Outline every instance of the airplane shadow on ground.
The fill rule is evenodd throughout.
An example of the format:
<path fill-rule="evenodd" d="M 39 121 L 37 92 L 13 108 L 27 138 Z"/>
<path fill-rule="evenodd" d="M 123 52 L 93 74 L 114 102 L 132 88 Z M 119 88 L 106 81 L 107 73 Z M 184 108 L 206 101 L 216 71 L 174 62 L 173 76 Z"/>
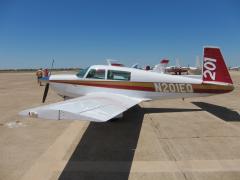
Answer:
<path fill-rule="evenodd" d="M 139 137 L 145 113 L 153 113 L 176 112 L 199 111 L 199 109 L 179 109 L 157 108 L 142 108 L 138 105 L 130 109 L 125 113 L 123 119 L 105 123 L 99 123 L 91 122 L 85 132 L 59 178 L 60 180 L 69 179 L 73 180 L 78 179 L 87 179 L 120 180 L 127 180 L 129 176 L 132 163 L 135 151 Z"/>
<path fill-rule="evenodd" d="M 208 112 L 221 119 L 225 121 L 240 121 L 240 116 L 238 112 L 225 107 L 212 104 L 204 102 L 193 102 L 191 103 L 199 107 L 203 110 Z"/>

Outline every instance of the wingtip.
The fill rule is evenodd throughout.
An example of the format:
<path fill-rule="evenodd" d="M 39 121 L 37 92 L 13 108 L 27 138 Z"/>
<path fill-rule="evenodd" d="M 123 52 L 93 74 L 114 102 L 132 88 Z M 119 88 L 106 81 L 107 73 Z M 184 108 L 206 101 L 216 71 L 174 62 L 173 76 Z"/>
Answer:
<path fill-rule="evenodd" d="M 20 116 L 27 117 L 32 117 L 37 118 L 38 117 L 38 113 L 33 111 L 25 110 L 23 111 L 22 111 L 18 113 Z"/>

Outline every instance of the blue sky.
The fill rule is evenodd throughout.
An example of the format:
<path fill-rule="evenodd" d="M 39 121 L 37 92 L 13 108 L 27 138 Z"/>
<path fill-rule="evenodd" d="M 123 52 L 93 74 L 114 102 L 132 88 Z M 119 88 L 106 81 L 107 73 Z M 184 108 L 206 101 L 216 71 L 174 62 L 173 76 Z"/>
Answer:
<path fill-rule="evenodd" d="M 168 0 L 164 1 L 158 0 L 135 1 L 115 0 L 82 0 L 76 1 L 72 0 L 60 1 L 62 0 L 50 1 L 40 0 L 36 1 L 32 0 L 0 0 L 0 68 L 34 68 L 50 66 L 52 58 L 55 58 L 55 67 L 81 67 L 93 64 L 104 64 L 106 58 L 117 59 L 128 66 L 137 62 L 143 65 L 149 64 L 153 65 L 158 63 L 161 58 L 166 57 L 171 60 L 171 64 L 175 64 L 175 58 L 180 58 L 180 65 L 195 65 L 195 60 L 197 55 L 202 56 L 202 47 L 205 45 L 212 45 L 221 47 L 228 65 L 232 66 L 240 65 L 240 1 L 236 0 Z"/>

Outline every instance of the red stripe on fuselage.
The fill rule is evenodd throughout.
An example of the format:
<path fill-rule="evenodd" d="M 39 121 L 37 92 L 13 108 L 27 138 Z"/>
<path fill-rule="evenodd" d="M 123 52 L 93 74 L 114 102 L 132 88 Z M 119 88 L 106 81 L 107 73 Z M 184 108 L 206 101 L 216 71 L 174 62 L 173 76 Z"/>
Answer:
<path fill-rule="evenodd" d="M 110 88 L 121 89 L 131 90 L 148 91 L 155 92 L 155 88 L 154 87 L 150 87 L 136 86 L 127 85 L 111 84 L 103 84 L 82 82 L 66 81 L 57 81 L 54 80 L 50 82 L 63 83 L 67 84 L 82 85 L 96 87 Z"/>

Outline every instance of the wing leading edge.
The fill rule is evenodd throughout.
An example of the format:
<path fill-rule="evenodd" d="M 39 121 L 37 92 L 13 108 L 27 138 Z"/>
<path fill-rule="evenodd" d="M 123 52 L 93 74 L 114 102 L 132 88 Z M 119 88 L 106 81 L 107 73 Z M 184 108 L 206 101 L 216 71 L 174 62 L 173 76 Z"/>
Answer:
<path fill-rule="evenodd" d="M 25 110 L 19 113 L 20 115 L 25 116 L 40 118 L 47 119 L 60 120 L 64 119 L 73 120 L 85 120 L 99 122 L 104 122 L 109 120 L 119 115 L 128 109 L 137 104 L 147 99 L 134 98 L 123 95 L 100 93 L 91 94 L 61 102 L 56 103 L 38 107 L 30 109 Z"/>

